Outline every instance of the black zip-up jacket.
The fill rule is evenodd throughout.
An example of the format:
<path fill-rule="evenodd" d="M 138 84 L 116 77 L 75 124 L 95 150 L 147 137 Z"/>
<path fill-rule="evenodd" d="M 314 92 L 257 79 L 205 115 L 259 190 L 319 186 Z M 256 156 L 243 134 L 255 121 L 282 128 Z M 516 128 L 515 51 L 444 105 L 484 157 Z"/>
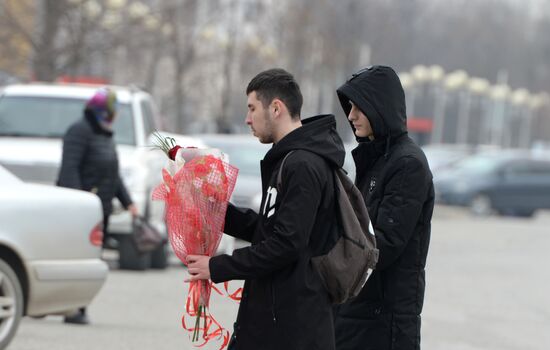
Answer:
<path fill-rule="evenodd" d="M 376 269 L 356 299 L 337 308 L 335 312 L 336 346 L 338 350 L 367 349 L 385 350 L 394 349 L 420 349 L 420 315 L 422 310 L 425 287 L 425 267 L 428 250 L 434 199 L 432 177 L 424 152 L 407 136 L 404 92 L 398 77 L 390 67 L 374 66 L 348 81 L 336 91 L 347 116 L 351 110 L 350 100 L 367 116 L 374 133 L 374 141 L 358 138 L 359 144 L 352 152 L 356 166 L 356 184 L 363 194 L 375 232 L 380 258 Z"/>
<path fill-rule="evenodd" d="M 70 126 L 63 138 L 63 149 L 62 160 L 57 185 L 97 193 L 102 203 L 104 217 L 108 217 L 112 211 L 112 201 L 115 196 L 126 209 L 132 202 L 130 197 L 119 175 L 119 169 L 118 158 L 112 132 L 102 129 L 90 110 L 85 110 L 83 118 Z"/>
<path fill-rule="evenodd" d="M 211 258 L 209 266 L 212 280 L 216 283 L 229 280 L 245 279 L 244 289 L 235 327 L 235 349 L 244 350 L 282 350 L 330 350 L 334 349 L 333 313 L 329 297 L 310 261 L 310 257 L 322 254 L 336 239 L 334 185 L 332 167 L 341 167 L 345 156 L 343 144 L 337 133 L 334 115 L 322 115 L 303 120 L 303 126 L 291 132 L 270 149 L 261 163 L 263 195 L 260 213 L 230 205 L 226 214 L 225 233 L 251 242 L 252 246 L 235 250 L 231 256 L 222 255 Z M 278 192 L 276 181 L 282 159 L 290 150 L 295 150 L 287 159 L 282 170 L 282 184 Z"/>

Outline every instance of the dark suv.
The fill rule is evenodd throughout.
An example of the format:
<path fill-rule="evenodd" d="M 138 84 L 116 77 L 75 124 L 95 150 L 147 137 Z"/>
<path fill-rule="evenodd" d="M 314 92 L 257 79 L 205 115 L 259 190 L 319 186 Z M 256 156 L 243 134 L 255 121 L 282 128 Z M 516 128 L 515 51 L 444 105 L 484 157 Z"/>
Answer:
<path fill-rule="evenodd" d="M 550 161 L 546 159 L 539 159 L 526 152 L 498 152 L 479 154 L 465 159 L 441 174 L 435 183 L 436 199 L 439 203 L 455 205 L 468 206 L 474 214 L 485 215 L 496 212 L 502 215 L 508 215 L 530 217 L 539 209 L 550 209 Z"/>

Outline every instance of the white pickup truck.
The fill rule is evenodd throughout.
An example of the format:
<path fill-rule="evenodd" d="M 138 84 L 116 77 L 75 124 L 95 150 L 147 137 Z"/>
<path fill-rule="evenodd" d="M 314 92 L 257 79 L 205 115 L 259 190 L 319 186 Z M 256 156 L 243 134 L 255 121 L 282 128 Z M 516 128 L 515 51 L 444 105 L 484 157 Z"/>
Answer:
<path fill-rule="evenodd" d="M 84 105 L 99 86 L 71 84 L 25 84 L 5 86 L 0 92 L 0 163 L 24 181 L 48 184 L 54 184 L 57 179 L 62 151 L 62 138 L 69 125 L 82 116 Z M 166 156 L 160 151 L 151 148 L 154 138 L 152 132 L 161 128 L 153 100 L 148 93 L 135 88 L 110 86 L 116 92 L 118 101 L 117 116 L 114 125 L 115 136 L 119 158 L 121 175 L 135 204 L 161 232 L 165 232 L 162 203 L 151 201 L 151 191 L 161 180 L 161 169 L 166 163 Z M 167 266 L 167 250 L 164 246 L 149 254 L 138 254 L 131 239 L 132 227 L 131 215 L 115 199 L 113 213 L 110 219 L 109 230 L 116 239 L 119 256 L 119 267 L 128 269 L 163 268 Z M 165 135 L 174 137 L 181 146 L 205 147 L 200 140 L 189 137 L 160 132 Z"/>

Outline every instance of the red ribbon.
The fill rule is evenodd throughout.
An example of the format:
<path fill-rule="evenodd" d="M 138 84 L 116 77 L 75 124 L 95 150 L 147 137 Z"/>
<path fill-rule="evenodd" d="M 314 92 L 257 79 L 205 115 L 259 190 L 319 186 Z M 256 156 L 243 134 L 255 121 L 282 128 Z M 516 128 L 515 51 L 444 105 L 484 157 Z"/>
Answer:
<path fill-rule="evenodd" d="M 222 342 L 219 349 L 221 350 L 225 348 L 229 342 L 230 334 L 226 329 L 222 327 L 208 311 L 208 297 L 204 306 L 200 304 L 201 296 L 209 295 L 210 291 L 213 286 L 212 282 L 202 281 L 195 281 L 190 283 L 189 293 L 186 302 L 186 312 L 182 318 L 182 327 L 191 334 L 195 334 L 196 331 L 203 334 L 201 343 L 193 344 L 197 347 L 202 347 L 213 340 L 222 340 Z M 196 328 L 197 321 L 196 319 L 199 315 L 198 311 L 200 306 L 204 307 L 204 310 L 200 316 L 204 319 L 198 324 L 203 326 Z M 195 317 L 195 321 L 191 327 L 187 326 L 186 317 Z M 217 292 L 218 290 L 214 287 Z"/>

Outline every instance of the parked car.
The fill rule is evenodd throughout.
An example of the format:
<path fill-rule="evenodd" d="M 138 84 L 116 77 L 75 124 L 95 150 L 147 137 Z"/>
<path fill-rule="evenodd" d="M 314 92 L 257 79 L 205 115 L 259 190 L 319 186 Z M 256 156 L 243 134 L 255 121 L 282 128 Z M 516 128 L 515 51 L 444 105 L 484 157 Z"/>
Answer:
<path fill-rule="evenodd" d="M 486 215 L 495 212 L 504 215 L 531 217 L 537 209 L 550 208 L 550 161 L 533 158 L 529 152 L 500 152 L 483 153 L 466 158 L 440 174 L 435 182 L 436 200 L 440 203 L 463 206 L 469 206 L 473 214 Z"/>
<path fill-rule="evenodd" d="M 104 283 L 108 272 L 108 266 L 100 259 L 102 236 L 102 215 L 101 204 L 97 196 L 82 191 L 35 184 L 26 184 L 0 165 L 0 299 L 1 303 L 0 322 L 0 349 L 4 349 L 10 342 L 17 330 L 21 317 L 26 315 L 37 317 L 52 314 L 68 314 L 79 308 L 89 305 Z"/>
<path fill-rule="evenodd" d="M 54 184 L 57 177 L 61 160 L 62 144 L 62 137 L 70 125 L 81 117 L 86 102 L 99 86 L 72 84 L 25 84 L 5 86 L 0 95 L 0 163 L 25 181 L 47 184 Z M 166 157 L 161 151 L 152 151 L 150 146 L 154 143 L 153 131 L 162 129 L 152 97 L 146 92 L 135 88 L 115 86 L 109 86 L 117 95 L 117 116 L 113 124 L 122 178 L 140 212 L 161 232 L 165 234 L 163 202 L 151 201 L 151 191 L 161 180 L 161 170 L 166 162 Z M 149 254 L 141 254 L 137 252 L 130 236 L 132 232 L 132 221 L 130 213 L 124 210 L 116 199 L 113 204 L 113 213 L 110 218 L 109 231 L 116 238 L 120 267 L 129 269 L 162 268 L 167 267 L 167 249 L 165 244 Z M 174 137 L 181 146 L 204 146 L 199 140 L 181 135 L 162 133 Z"/>
<path fill-rule="evenodd" d="M 443 172 L 452 167 L 457 163 L 477 153 L 492 152 L 499 149 L 499 146 L 489 145 L 480 145 L 458 144 L 430 144 L 422 147 L 427 159 L 434 179 L 437 179 L 440 173 Z"/>
<path fill-rule="evenodd" d="M 434 179 L 438 177 L 439 174 L 447 168 L 452 166 L 463 159 L 475 153 L 475 147 L 470 145 L 458 144 L 430 144 L 422 147 L 428 161 Z"/>

